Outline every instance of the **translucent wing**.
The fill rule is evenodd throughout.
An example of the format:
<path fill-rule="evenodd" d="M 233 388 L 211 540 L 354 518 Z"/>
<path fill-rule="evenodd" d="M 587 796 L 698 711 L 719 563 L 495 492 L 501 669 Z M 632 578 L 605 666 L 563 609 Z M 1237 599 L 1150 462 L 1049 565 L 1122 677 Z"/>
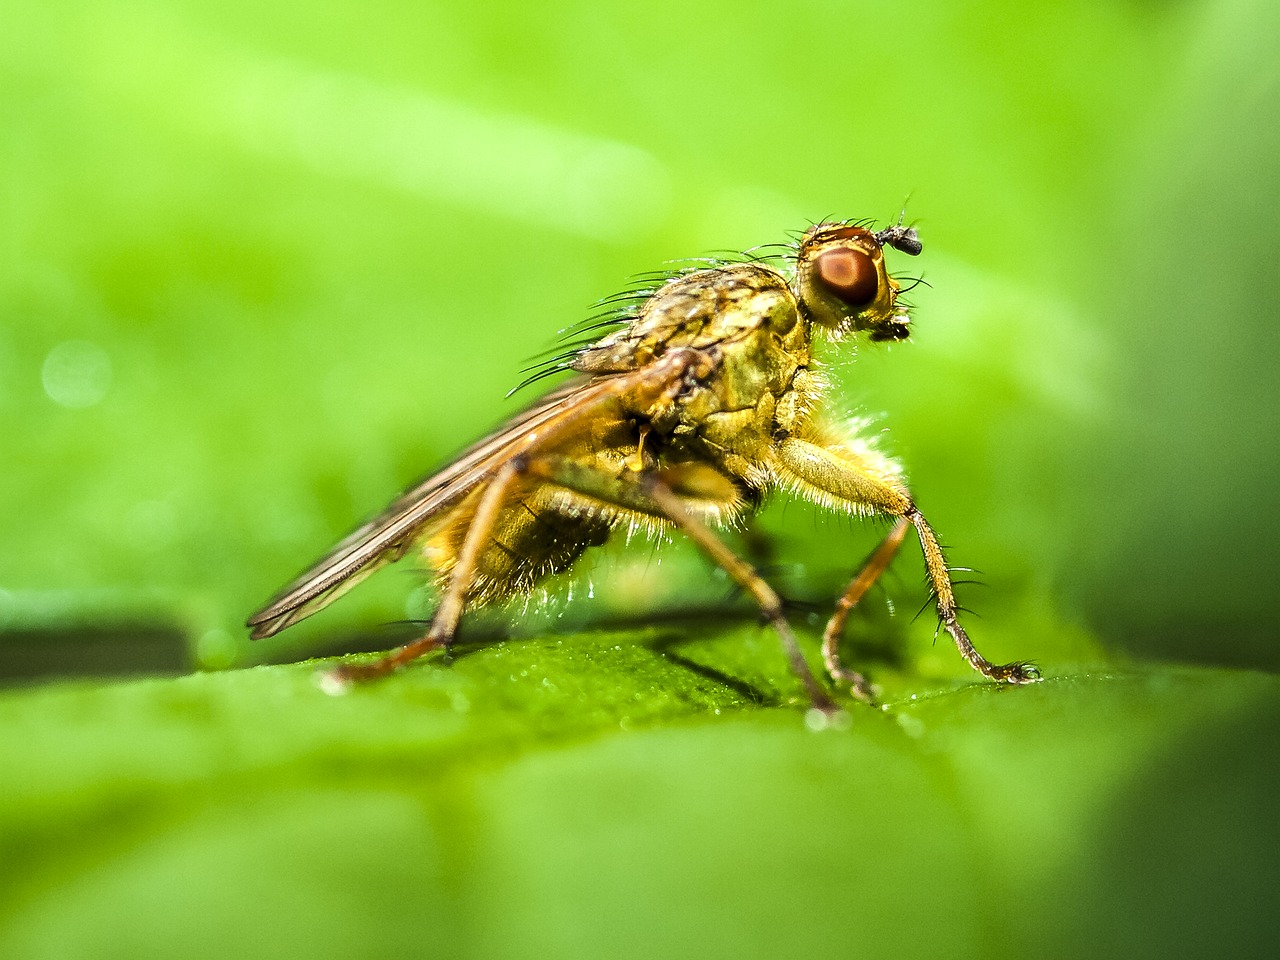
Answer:
<path fill-rule="evenodd" d="M 663 384 L 669 374 L 664 368 L 670 364 L 660 361 L 643 370 L 620 376 L 571 380 L 462 453 L 458 458 L 396 499 L 385 511 L 349 535 L 321 560 L 294 581 L 247 621 L 254 639 L 271 636 L 323 608 L 380 567 L 401 558 L 428 521 L 454 505 L 516 455 L 533 452 L 539 444 L 574 427 L 603 403 L 632 391 L 638 383 Z"/>
<path fill-rule="evenodd" d="M 342 540 L 330 552 L 246 621 L 255 639 L 271 636 L 328 605 L 379 567 L 400 559 L 412 544 L 415 536 L 432 518 L 453 505 L 488 477 L 541 427 L 554 421 L 567 410 L 598 400 L 599 390 L 579 380 L 562 386 L 460 454 L 454 461 L 401 495 L 381 513 Z"/>

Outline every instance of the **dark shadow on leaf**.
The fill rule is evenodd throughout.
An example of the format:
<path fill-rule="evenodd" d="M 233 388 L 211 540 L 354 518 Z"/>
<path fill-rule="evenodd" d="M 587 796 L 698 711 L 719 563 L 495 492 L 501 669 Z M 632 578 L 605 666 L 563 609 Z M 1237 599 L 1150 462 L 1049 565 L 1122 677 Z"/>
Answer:
<path fill-rule="evenodd" d="M 664 656 L 738 692 L 756 703 L 773 703 L 775 698 L 752 687 L 737 688 L 735 679 L 673 652 L 671 646 L 707 634 L 707 629 L 763 623 L 753 604 L 732 602 L 724 605 L 694 604 L 644 612 L 606 614 L 575 625 L 561 635 L 568 636 L 584 630 L 623 632 L 673 627 L 658 644 L 648 643 Z M 905 625 L 883 605 L 872 602 L 862 605 L 847 625 L 841 653 L 846 663 L 856 669 L 879 664 L 902 670 L 909 661 Z M 388 651 L 420 637 L 429 625 L 424 621 L 393 621 L 372 629 L 335 633 L 321 637 L 308 648 L 305 658 L 326 658 Z M 502 619 L 486 621 L 465 621 L 444 662 L 504 643 L 520 643 L 528 637 L 513 637 Z M 804 599 L 783 601 L 793 623 L 820 630 L 835 599 Z M 256 662 L 281 664 L 300 660 L 296 652 L 264 656 Z M 549 626 L 541 636 L 552 637 L 559 632 Z"/>
<path fill-rule="evenodd" d="M 764 707 L 775 707 L 781 705 L 781 701 L 775 696 L 765 692 L 758 687 L 709 665 L 696 661 L 673 649 L 676 645 L 688 641 L 689 637 L 685 634 L 664 634 L 656 640 L 649 641 L 647 645 L 665 659 L 703 678 L 732 691 L 754 705 Z"/>
<path fill-rule="evenodd" d="M 34 627 L 0 632 L 0 685 L 13 686 L 67 678 L 148 676 L 177 676 L 192 672 L 190 647 L 182 631 L 175 627 L 161 624 L 98 624 Z"/>

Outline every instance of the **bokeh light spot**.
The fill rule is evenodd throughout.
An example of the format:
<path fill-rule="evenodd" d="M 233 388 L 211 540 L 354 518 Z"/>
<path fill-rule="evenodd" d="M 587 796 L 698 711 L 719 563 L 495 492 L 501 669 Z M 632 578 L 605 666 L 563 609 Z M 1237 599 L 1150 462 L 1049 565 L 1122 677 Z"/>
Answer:
<path fill-rule="evenodd" d="M 42 384 L 47 395 L 57 404 L 72 409 L 81 409 L 94 406 L 104 399 L 111 385 L 112 369 L 110 358 L 102 348 L 89 341 L 71 340 L 59 344 L 49 351 L 42 366 Z"/>

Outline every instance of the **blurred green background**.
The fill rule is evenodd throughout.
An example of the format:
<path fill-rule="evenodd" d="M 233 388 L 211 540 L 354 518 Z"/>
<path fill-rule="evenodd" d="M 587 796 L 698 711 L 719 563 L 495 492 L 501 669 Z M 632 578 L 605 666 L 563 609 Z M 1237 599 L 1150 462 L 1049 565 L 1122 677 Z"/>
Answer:
<path fill-rule="evenodd" d="M 953 956 L 1266 955 L 1275 945 L 1280 646 L 1273 626 L 1280 200 L 1280 13 L 1264 2 L 789 4 L 492 4 L 17 1 L 0 35 L 0 782 L 0 956 L 786 956 L 804 952 Z M 850 631 L 850 655 L 884 685 L 886 710 L 853 709 L 850 729 L 810 733 L 775 642 L 687 548 L 613 547 L 548 602 L 475 621 L 477 644 L 448 669 L 432 662 L 338 700 L 313 688 L 313 665 L 247 666 L 394 644 L 430 604 L 410 572 L 386 572 L 321 616 L 269 643 L 248 644 L 244 616 L 352 525 L 530 397 L 503 398 L 525 364 L 595 302 L 667 260 L 780 241 L 823 216 L 895 220 L 906 199 L 926 252 L 891 268 L 920 274 L 912 343 L 833 357 L 848 411 L 880 415 L 923 507 L 960 562 L 983 570 L 974 639 L 992 658 L 1034 657 L 1049 680 L 1018 692 L 977 684 L 923 616 L 918 554 L 908 551 Z M 761 518 L 758 551 L 788 595 L 828 602 L 879 530 L 779 501 Z M 811 651 L 822 619 L 796 614 Z"/>

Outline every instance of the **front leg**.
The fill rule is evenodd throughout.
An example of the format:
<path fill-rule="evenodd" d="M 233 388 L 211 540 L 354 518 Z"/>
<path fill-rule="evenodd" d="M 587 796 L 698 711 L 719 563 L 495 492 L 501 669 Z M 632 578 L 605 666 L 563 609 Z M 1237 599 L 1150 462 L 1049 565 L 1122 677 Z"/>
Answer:
<path fill-rule="evenodd" d="M 826 446 L 792 436 L 779 444 L 779 479 L 821 503 L 841 507 L 852 513 L 888 515 L 909 522 L 917 531 L 940 621 L 972 668 L 993 680 L 1014 684 L 1029 684 L 1041 678 L 1035 667 L 1025 662 L 996 665 L 980 655 L 958 620 L 959 609 L 947 565 L 935 533 L 915 505 L 891 462 L 870 450 L 841 445 Z M 854 602 L 870 584 L 862 585 L 866 579 L 865 570 L 851 583 L 844 596 L 853 595 Z M 827 631 L 828 635 L 838 634 L 848 607 L 837 610 Z M 888 561 L 888 556 L 881 565 L 871 564 L 876 574 Z M 855 695 L 866 692 L 855 689 Z"/>

